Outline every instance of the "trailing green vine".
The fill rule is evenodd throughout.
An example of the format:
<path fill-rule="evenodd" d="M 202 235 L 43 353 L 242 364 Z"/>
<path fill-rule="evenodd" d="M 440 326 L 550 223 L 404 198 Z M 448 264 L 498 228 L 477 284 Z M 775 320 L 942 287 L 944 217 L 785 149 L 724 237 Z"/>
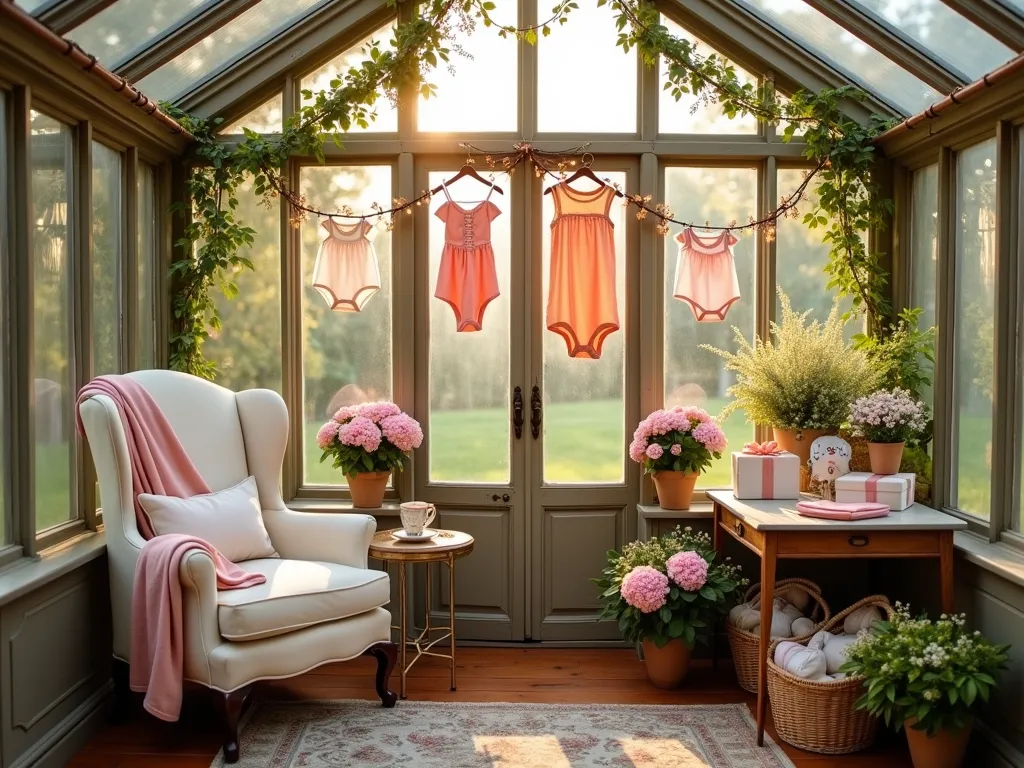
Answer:
<path fill-rule="evenodd" d="M 325 92 L 303 94 L 306 104 L 286 121 L 280 136 L 268 137 L 246 130 L 244 139 L 233 147 L 217 140 L 214 123 L 194 118 L 168 105 L 166 110 L 195 136 L 196 165 L 186 180 L 186 199 L 174 207 L 188 222 L 177 245 L 182 255 L 172 264 L 173 316 L 170 367 L 213 379 L 216 366 L 203 358 L 203 343 L 221 324 L 211 293 L 217 288 L 230 298 L 238 292 L 230 276 L 253 265 L 239 252 L 253 242 L 255 232 L 236 218 L 238 187 L 250 178 L 257 196 L 284 198 L 296 222 L 312 210 L 298 191 L 290 188 L 283 170 L 291 156 L 313 156 L 323 163 L 326 140 L 341 146 L 340 135 L 373 119 L 373 108 L 377 101 L 435 95 L 429 72 L 452 58 L 455 36 L 480 24 L 504 37 L 512 35 L 532 45 L 555 26 L 567 23 L 578 4 L 573 0 L 559 0 L 548 19 L 525 30 L 499 24 L 490 16 L 496 5 L 490 0 L 428 0 L 420 4 L 420 15 L 395 27 L 390 47 L 372 41 L 362 66 L 339 75 Z M 802 216 L 806 227 L 823 229 L 822 240 L 829 245 L 829 288 L 852 298 L 854 312 L 866 313 L 876 328 L 891 320 L 882 255 L 870 250 L 863 234 L 884 225 L 892 207 L 873 180 L 876 158 L 871 140 L 886 126 L 879 118 L 864 126 L 843 114 L 843 102 L 863 99 L 866 95 L 852 87 L 797 92 L 787 103 L 779 100 L 771 83 L 742 83 L 733 66 L 717 54 L 700 55 L 691 41 L 674 36 L 663 24 L 652 0 L 597 0 L 597 6 L 609 6 L 619 33 L 618 45 L 628 52 L 635 48 L 646 66 L 667 66 L 666 87 L 677 100 L 687 93 L 706 103 L 717 102 L 729 118 L 748 114 L 763 122 L 784 125 L 782 136 L 788 142 L 799 127 L 805 144 L 804 155 L 813 165 L 805 182 L 762 219 L 728 225 L 730 229 L 755 228 L 773 239 L 778 218 L 800 216 L 798 207 L 812 177 L 816 183 L 814 206 Z M 628 195 L 641 220 L 649 213 L 659 218 L 659 232 L 675 221 L 666 206 L 650 204 L 650 195 Z M 386 216 L 415 203 L 397 198 L 389 209 L 376 204 L 373 216 Z M 405 0 L 388 0 L 392 7 Z"/>

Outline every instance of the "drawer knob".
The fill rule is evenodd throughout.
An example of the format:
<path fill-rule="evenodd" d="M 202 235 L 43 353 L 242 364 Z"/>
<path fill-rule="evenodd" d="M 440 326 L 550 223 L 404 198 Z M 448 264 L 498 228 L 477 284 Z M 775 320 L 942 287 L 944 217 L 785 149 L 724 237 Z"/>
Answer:
<path fill-rule="evenodd" d="M 849 544 L 854 547 L 863 547 L 869 545 L 869 537 L 864 535 L 854 535 L 849 538 Z"/>
<path fill-rule="evenodd" d="M 745 532 L 745 529 L 743 523 L 737 520 L 734 524 L 734 530 L 738 536 L 743 537 Z"/>

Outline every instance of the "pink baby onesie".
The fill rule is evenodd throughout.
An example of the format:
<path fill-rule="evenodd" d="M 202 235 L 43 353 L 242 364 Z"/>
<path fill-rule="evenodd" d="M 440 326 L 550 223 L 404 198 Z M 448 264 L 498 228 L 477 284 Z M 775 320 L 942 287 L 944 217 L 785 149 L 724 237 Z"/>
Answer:
<path fill-rule="evenodd" d="M 689 303 L 697 322 L 722 322 L 731 305 L 741 298 L 731 246 L 739 240 L 728 230 L 714 236 L 700 236 L 689 226 L 674 238 L 680 244 L 676 275 L 674 297 Z"/>
<path fill-rule="evenodd" d="M 313 287 L 324 299 L 332 310 L 346 312 L 359 312 L 370 298 L 381 289 L 378 264 L 371 245 L 366 235 L 373 227 L 367 220 L 361 220 L 348 229 L 329 218 L 321 224 L 329 233 L 321 244 L 313 270 Z"/>

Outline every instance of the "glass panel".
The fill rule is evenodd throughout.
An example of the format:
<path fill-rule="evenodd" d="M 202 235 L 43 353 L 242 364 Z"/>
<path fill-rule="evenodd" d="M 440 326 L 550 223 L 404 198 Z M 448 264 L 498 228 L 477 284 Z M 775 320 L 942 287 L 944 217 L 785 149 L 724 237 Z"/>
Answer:
<path fill-rule="evenodd" d="M 616 197 L 611 203 L 608 214 L 614 226 L 615 270 L 613 281 L 619 327 L 605 338 L 599 359 L 568 357 L 568 344 L 561 334 L 545 330 L 543 334 L 543 477 L 545 483 L 623 483 L 626 441 L 624 403 L 625 339 L 627 310 L 625 298 L 626 210 Z M 555 215 L 554 192 L 543 196 L 543 299 L 547 306 L 552 288 L 551 267 L 552 255 L 550 227 Z M 614 321 L 610 314 L 572 328 L 573 333 L 584 346 L 593 339 L 601 324 Z M 626 173 L 599 171 L 599 177 L 625 187 Z M 581 181 L 573 187 L 580 201 L 595 189 L 591 182 Z M 561 275 L 571 280 L 584 277 L 578 273 L 572 274 L 572 262 L 564 258 Z M 590 229 L 592 218 L 566 222 L 569 226 Z M 608 276 L 591 278 L 595 288 L 608 288 Z M 551 320 L 561 320 L 569 311 L 555 318 L 545 315 L 545 328 Z M 593 206 L 578 202 L 579 211 L 593 210 Z"/>
<path fill-rule="evenodd" d="M 1020 445 L 1020 460 L 1021 464 L 1019 482 L 1021 497 L 1019 501 L 1018 513 L 1016 517 L 1016 530 L 1024 530 L 1024 420 L 1021 421 L 1022 437 Z M 1018 262 L 1024 262 L 1024 216 L 1018 219 Z M 1018 152 L 1019 172 L 1019 189 L 1024 189 L 1024 155 Z M 1021 128 L 1018 134 L 1018 147 L 1024 147 L 1024 128 Z M 1021 360 L 1024 360 L 1024 346 L 1017 350 Z M 1024 411 L 1024 387 L 1020 390 L 1022 402 L 1021 407 Z M 1020 341 L 1024 345 L 1024 335 Z M 1021 320 L 1018 320 L 1018 328 L 1021 324 Z"/>
<path fill-rule="evenodd" d="M 728 119 L 718 103 L 702 103 L 690 93 L 684 93 L 677 102 L 671 91 L 664 88 L 667 83 L 667 61 L 659 58 L 659 98 L 658 133 L 691 134 L 757 134 L 757 120 L 749 115 Z M 694 45 L 698 54 L 707 57 L 714 55 L 721 59 L 724 55 L 702 41 L 690 32 L 662 15 L 661 22 L 676 37 L 690 40 Z M 757 77 L 736 66 L 736 73 L 740 83 L 756 83 Z"/>
<path fill-rule="evenodd" d="M 122 158 L 120 153 L 97 142 L 92 142 L 92 333 L 93 376 L 116 373 L 121 371 L 120 359 L 120 276 L 122 252 Z"/>
<path fill-rule="evenodd" d="M 119 0 L 70 31 L 68 37 L 75 41 L 86 51 L 96 56 L 104 64 L 111 67 L 146 49 L 150 43 L 183 20 L 196 8 L 203 4 L 206 0 Z"/>
<path fill-rule="evenodd" d="M 300 90 L 310 91 L 310 97 L 302 96 L 301 106 L 307 106 L 314 103 L 316 95 L 322 91 L 330 90 L 330 83 L 353 68 L 358 68 L 367 57 L 366 52 L 371 41 L 379 41 L 381 50 L 386 50 L 390 47 L 388 43 L 393 40 L 394 24 L 376 31 L 371 35 L 343 52 L 316 70 L 301 79 Z M 376 118 L 368 121 L 365 127 L 355 124 L 349 128 L 349 132 L 396 132 L 398 128 L 397 108 L 384 96 L 368 109 Z"/>
<path fill-rule="evenodd" d="M 17 0 L 16 4 L 28 12 L 33 13 L 49 2 L 49 0 Z"/>
<path fill-rule="evenodd" d="M 735 263 L 740 299 L 728 308 L 724 322 L 697 322 L 694 308 L 678 296 L 686 296 L 705 309 L 717 309 L 732 296 L 707 296 L 694 290 L 680 273 L 681 248 L 675 237 L 665 237 L 665 280 L 664 407 L 696 405 L 716 416 L 728 402 L 726 391 L 734 381 L 734 375 L 724 369 L 722 358 L 698 347 L 703 343 L 736 352 L 733 327 L 738 328 L 752 341 L 756 325 L 755 301 L 756 291 L 756 236 L 748 232 L 735 234 L 739 239 L 733 246 L 734 258 L 720 256 L 727 280 L 731 260 Z M 672 167 L 665 170 L 665 200 L 678 220 L 725 222 L 746 219 L 757 207 L 757 171 L 753 168 L 716 168 Z M 731 449 L 738 449 L 753 438 L 753 426 L 748 424 L 744 412 L 735 412 L 723 425 Z M 728 452 L 701 476 L 701 484 L 708 487 L 726 487 L 731 481 L 730 459 Z M 717 237 L 720 233 L 697 232 L 704 241 Z"/>
<path fill-rule="evenodd" d="M 327 239 L 329 222 L 310 217 L 302 226 L 304 418 L 304 481 L 310 485 L 346 485 L 344 477 L 328 463 L 320 464 L 321 452 L 314 440 L 321 425 L 341 406 L 376 400 L 390 400 L 392 396 L 391 252 L 393 239 L 384 222 L 376 218 L 367 221 L 372 225 L 366 235 L 370 249 L 362 245 L 334 246 L 321 252 L 321 243 Z M 344 212 L 346 206 L 358 213 L 369 213 L 374 202 L 386 207 L 392 196 L 392 167 L 388 165 L 367 166 L 309 167 L 301 169 L 301 191 L 311 206 L 320 210 Z M 368 296 L 359 312 L 350 311 L 351 305 L 332 310 L 328 300 L 351 300 L 366 296 L 358 290 L 373 281 L 374 269 L 379 269 L 380 290 Z M 359 264 L 358 280 L 349 275 L 339 281 L 332 277 L 330 257 L 339 265 L 343 259 Z M 339 235 L 355 230 L 355 220 L 334 219 Z M 314 287 L 314 274 L 323 286 L 321 290 Z"/>
<path fill-rule="evenodd" d="M 262 0 L 141 80 L 137 85 L 150 98 L 157 101 L 172 100 L 200 82 L 233 59 L 274 37 L 304 16 L 310 9 L 331 0 Z"/>
<path fill-rule="evenodd" d="M 487 28 L 478 19 L 471 30 L 457 30 L 448 45 L 452 50 L 449 64 L 442 63 L 426 79 L 437 88 L 437 94 L 428 99 L 420 98 L 418 106 L 418 126 L 421 131 L 465 132 L 470 131 L 516 131 L 518 123 L 518 43 L 513 35 L 501 39 L 493 26 Z M 496 24 L 517 26 L 518 3 L 506 0 L 491 14 Z"/>
<path fill-rule="evenodd" d="M 10 543 L 10 536 L 8 490 L 10 486 L 10 465 L 8 461 L 6 436 L 7 418 L 6 411 L 9 369 L 7 322 L 6 288 L 10 254 L 9 249 L 10 235 L 8 219 L 8 126 L 7 93 L 0 89 L 0 296 L 3 302 L 0 306 L 0 544 Z"/>
<path fill-rule="evenodd" d="M 813 180 L 798 207 L 800 214 L 797 218 L 783 218 L 777 223 L 776 268 L 777 285 L 789 296 L 793 309 L 798 312 L 812 310 L 811 319 L 824 321 L 830 312 L 834 296 L 833 291 L 826 288 L 829 278 L 824 269 L 828 262 L 829 245 L 822 242 L 825 228 L 809 229 L 802 222 L 803 214 L 815 209 L 817 198 L 813 190 L 815 183 Z M 779 197 L 792 195 L 802 182 L 806 171 L 802 169 L 779 169 L 777 173 L 777 186 Z M 857 332 L 860 325 L 850 321 L 845 332 L 848 338 Z M 852 309 L 851 299 L 843 299 L 839 306 L 842 313 Z M 780 316 L 781 310 L 776 299 L 776 317 Z"/>
<path fill-rule="evenodd" d="M 254 193 L 251 180 L 247 180 L 239 188 L 236 196 L 239 202 L 235 218 L 255 230 L 253 245 L 239 250 L 239 255 L 249 259 L 254 264 L 254 270 L 240 269 L 230 278 L 237 288 L 237 297 L 228 300 L 218 289 L 213 292 L 222 321 L 220 331 L 213 331 L 205 347 L 206 357 L 217 364 L 217 383 L 235 391 L 253 388 L 266 388 L 282 392 L 281 275 L 281 223 L 279 198 L 275 197 L 269 207 Z"/>
<path fill-rule="evenodd" d="M 34 110 L 31 115 L 31 143 L 32 199 L 35 228 L 33 235 L 33 270 L 34 280 L 33 313 L 34 327 L 33 352 L 34 358 L 36 531 L 43 531 L 71 518 L 71 430 L 72 390 L 69 342 L 71 323 L 69 308 L 69 222 L 73 220 L 69 206 L 73 164 L 73 128 Z"/>
<path fill-rule="evenodd" d="M 994 326 L 994 289 L 996 258 L 996 141 L 991 139 L 960 152 L 957 159 L 956 306 L 956 329 L 954 359 L 954 389 L 956 429 L 956 480 L 951 506 L 986 519 L 990 514 Z"/>
<path fill-rule="evenodd" d="M 138 197 L 137 220 L 138 257 L 137 313 L 138 367 L 145 370 L 156 366 L 156 327 L 156 283 L 158 263 L 158 244 L 159 220 L 157 212 L 156 191 L 156 169 L 145 163 L 139 163 L 137 190 Z"/>
<path fill-rule="evenodd" d="M 540 38 L 538 45 L 538 129 L 542 132 L 632 133 L 637 132 L 637 56 L 634 48 L 626 54 L 617 44 L 618 34 L 611 6 L 597 8 L 592 5 L 586 5 L 570 12 L 566 25 L 554 25 L 549 36 Z M 537 14 L 540 19 L 549 18 L 551 3 L 547 0 L 537 0 Z M 614 109 L 608 98 L 614 93 Z"/>
<path fill-rule="evenodd" d="M 247 129 L 263 134 L 281 133 L 283 124 L 282 120 L 283 112 L 283 94 L 276 94 L 265 102 L 226 126 L 219 132 L 223 135 L 239 135 L 244 133 L 243 129 Z"/>
<path fill-rule="evenodd" d="M 493 293 L 493 282 L 483 295 L 466 293 L 466 300 L 455 305 L 437 296 L 443 256 L 449 254 L 453 268 L 467 252 L 460 247 L 446 247 L 446 223 L 436 215 L 448 202 L 442 194 L 431 200 L 429 223 L 429 272 L 431 276 L 430 323 L 430 350 L 429 477 L 432 482 L 477 482 L 506 483 L 510 482 L 509 379 L 511 236 L 511 209 L 507 184 L 504 195 L 490 194 L 490 203 L 471 221 L 479 221 L 491 211 L 490 230 L 498 296 L 488 302 Z M 488 189 L 467 178 L 449 188 L 455 204 L 444 209 L 455 232 L 461 234 L 466 211 L 485 198 Z M 453 175 L 457 167 L 430 173 L 430 188 Z M 456 332 L 460 321 L 480 320 L 480 331 Z M 476 262 L 485 265 L 489 257 L 485 249 Z M 447 297 L 457 296 L 455 292 L 444 292 Z M 457 292 L 458 284 L 449 286 Z"/>
<path fill-rule="evenodd" d="M 972 79 L 979 78 L 1013 57 L 1015 53 L 939 0 L 859 0 L 861 4 L 876 12 L 895 27 L 930 51 L 940 59 L 948 62 Z"/>
<path fill-rule="evenodd" d="M 910 244 L 911 256 L 911 305 L 923 309 L 918 328 L 925 329 L 935 326 L 937 318 L 936 297 L 937 236 L 938 216 L 938 165 L 932 165 L 914 172 L 912 179 L 912 202 Z M 931 409 L 934 404 L 932 387 L 928 387 L 920 394 Z"/>
<path fill-rule="evenodd" d="M 869 89 L 907 114 L 915 113 L 940 100 L 943 95 L 909 73 L 817 10 L 812 8 L 802 0 L 741 0 L 742 3 L 759 11 L 795 42 L 807 48 L 813 55 L 842 69 L 854 80 L 860 80 Z"/>

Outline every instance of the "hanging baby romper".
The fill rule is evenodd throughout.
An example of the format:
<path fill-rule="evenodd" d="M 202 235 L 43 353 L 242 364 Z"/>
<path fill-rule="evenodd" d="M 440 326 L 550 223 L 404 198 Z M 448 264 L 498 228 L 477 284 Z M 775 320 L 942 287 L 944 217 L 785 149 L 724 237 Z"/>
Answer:
<path fill-rule="evenodd" d="M 493 182 L 486 199 L 471 209 L 465 209 L 451 199 L 446 186 L 442 184 L 446 200 L 434 214 L 445 223 L 445 239 L 438 276 L 435 296 L 449 304 L 454 311 L 458 332 L 481 331 L 484 308 L 500 294 L 490 234 L 490 222 L 502 213 L 490 199 L 494 187 Z"/>
<path fill-rule="evenodd" d="M 740 299 L 739 285 L 731 246 L 739 241 L 730 231 L 724 231 L 715 236 L 702 237 L 688 226 L 674 238 L 680 244 L 676 275 L 674 297 L 689 303 L 697 322 L 723 322 L 731 305 Z"/>
<path fill-rule="evenodd" d="M 547 306 L 547 327 L 565 340 L 570 358 L 600 359 L 603 342 L 608 335 L 619 329 L 615 280 L 616 270 L 613 225 L 608 214 L 615 191 L 611 186 L 603 186 L 591 192 L 578 192 L 562 181 L 552 189 L 555 208 L 551 237 L 550 287 Z"/>
<path fill-rule="evenodd" d="M 365 236 L 373 227 L 367 220 L 361 220 L 348 229 L 329 218 L 321 223 L 329 234 L 321 243 L 313 269 L 313 287 L 324 299 L 332 310 L 344 312 L 360 312 L 367 302 L 380 288 L 380 278 L 378 264 L 370 242 Z"/>

